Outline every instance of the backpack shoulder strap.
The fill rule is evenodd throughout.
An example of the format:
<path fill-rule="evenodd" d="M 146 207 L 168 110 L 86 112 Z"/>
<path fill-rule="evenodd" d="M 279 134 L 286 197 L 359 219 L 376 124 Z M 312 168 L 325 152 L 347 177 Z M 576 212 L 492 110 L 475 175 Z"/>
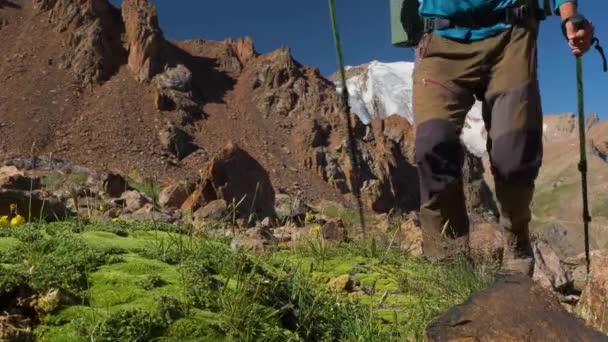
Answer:
<path fill-rule="evenodd" d="M 545 15 L 550 16 L 553 14 L 553 8 L 551 0 L 544 0 L 544 9 Z"/>

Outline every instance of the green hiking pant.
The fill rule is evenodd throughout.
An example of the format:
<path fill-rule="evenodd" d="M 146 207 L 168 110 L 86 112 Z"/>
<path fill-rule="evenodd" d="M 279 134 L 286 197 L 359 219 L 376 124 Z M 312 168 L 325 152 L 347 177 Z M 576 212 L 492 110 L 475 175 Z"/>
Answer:
<path fill-rule="evenodd" d="M 531 218 L 530 208 L 535 180 L 538 175 L 542 160 L 542 131 L 543 123 L 537 71 L 537 24 L 533 23 L 528 27 L 516 27 L 484 40 L 471 42 L 462 42 L 432 34 L 425 34 L 417 48 L 414 73 L 413 102 L 416 124 L 416 161 L 419 173 L 421 203 L 420 214 L 423 233 L 423 247 L 425 255 L 432 257 L 440 257 L 453 248 L 453 243 L 468 235 L 469 223 L 463 191 L 462 170 L 464 159 L 464 148 L 459 138 L 463 128 L 465 118 L 477 98 L 483 105 L 483 117 L 488 134 L 487 145 L 501 216 L 501 226 L 519 237 L 527 239 L 529 222 Z"/>

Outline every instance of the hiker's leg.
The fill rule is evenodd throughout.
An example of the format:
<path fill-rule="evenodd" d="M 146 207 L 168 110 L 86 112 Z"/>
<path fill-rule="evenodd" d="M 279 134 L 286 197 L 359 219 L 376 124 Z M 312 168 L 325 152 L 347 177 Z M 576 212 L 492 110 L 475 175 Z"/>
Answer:
<path fill-rule="evenodd" d="M 413 106 L 416 122 L 416 137 L 415 144 L 417 165 L 419 174 L 421 203 L 420 214 L 423 236 L 423 250 L 426 257 L 439 260 L 451 251 L 450 241 L 456 238 L 467 236 L 469 227 L 462 184 L 462 168 L 464 160 L 464 148 L 461 143 L 460 136 L 466 115 L 474 103 L 473 93 L 469 89 L 471 71 L 475 62 L 465 44 L 461 44 L 436 35 L 426 35 L 418 47 L 413 90 Z M 443 231 L 448 238 L 441 237 Z"/>
<path fill-rule="evenodd" d="M 537 65 L 536 30 L 516 27 L 511 32 L 510 37 L 494 67 L 486 96 L 492 107 L 490 129 L 490 157 L 501 214 L 501 226 L 505 232 L 506 242 L 504 266 L 514 271 L 530 274 L 533 266 L 533 260 L 529 237 L 529 223 L 531 219 L 530 205 L 533 197 L 534 186 L 542 161 L 542 130 L 543 124 L 540 94 L 536 69 Z"/>

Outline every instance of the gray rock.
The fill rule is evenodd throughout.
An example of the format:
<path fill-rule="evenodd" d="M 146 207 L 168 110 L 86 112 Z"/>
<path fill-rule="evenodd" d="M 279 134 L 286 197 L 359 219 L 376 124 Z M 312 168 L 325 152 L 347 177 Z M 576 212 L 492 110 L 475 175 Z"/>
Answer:
<path fill-rule="evenodd" d="M 146 204 L 140 209 L 136 211 L 131 214 L 122 215 L 121 218 L 126 221 L 151 222 L 167 223 L 171 223 L 175 220 L 171 216 L 156 210 L 153 205 L 148 203 Z"/>
<path fill-rule="evenodd" d="M 152 201 L 137 191 L 127 191 L 122 194 L 121 199 L 123 199 L 125 204 L 125 209 L 130 212 L 134 212 L 142 208 L 146 204 L 150 203 Z"/>
<path fill-rule="evenodd" d="M 228 207 L 226 201 L 222 200 L 216 200 L 212 201 L 203 207 L 199 209 L 193 214 L 193 218 L 195 221 L 206 220 L 221 220 L 224 216 L 226 212 Z"/>
<path fill-rule="evenodd" d="M 269 228 L 250 228 L 252 229 L 248 229 L 245 233 L 246 236 L 253 239 L 258 239 L 266 241 L 270 241 L 274 238 L 273 231 Z"/>
<path fill-rule="evenodd" d="M 160 89 L 172 89 L 180 91 L 186 92 L 190 91 L 192 82 L 192 72 L 188 68 L 181 64 L 179 64 L 175 67 L 169 68 L 164 72 L 158 76 L 158 85 Z"/>
<path fill-rule="evenodd" d="M 306 206 L 300 199 L 291 197 L 291 196 L 284 194 L 276 194 L 275 197 L 275 211 L 277 216 L 280 221 L 288 220 L 296 217 L 301 216 L 306 214 Z"/>
<path fill-rule="evenodd" d="M 533 279 L 549 290 L 563 291 L 571 284 L 571 282 L 565 269 L 562 265 L 560 259 L 553 249 L 547 243 L 540 241 L 536 241 L 533 246 L 535 261 L 534 275 Z"/>
<path fill-rule="evenodd" d="M 260 226 L 263 228 L 271 228 L 272 226 L 272 219 L 271 221 L 270 217 L 266 217 L 260 222 Z"/>
<path fill-rule="evenodd" d="M 245 250 L 255 252 L 261 252 L 265 250 L 265 241 L 261 239 L 256 239 L 241 236 L 237 237 L 234 237 L 231 242 L 230 247 L 234 250 Z"/>
<path fill-rule="evenodd" d="M 192 139 L 190 135 L 180 128 L 171 124 L 170 124 L 159 132 L 159 138 L 161 146 L 164 150 L 168 151 L 179 159 L 186 157 L 197 149 L 195 145 L 191 143 Z"/>

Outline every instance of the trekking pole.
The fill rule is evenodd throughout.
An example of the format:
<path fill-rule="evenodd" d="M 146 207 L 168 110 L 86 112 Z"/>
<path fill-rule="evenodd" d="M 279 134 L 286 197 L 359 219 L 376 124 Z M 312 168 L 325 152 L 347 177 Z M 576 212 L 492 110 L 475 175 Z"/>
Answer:
<path fill-rule="evenodd" d="M 347 148 L 349 157 L 353 167 L 353 171 L 351 179 L 351 185 L 353 193 L 357 201 L 360 223 L 362 232 L 364 239 L 367 238 L 367 234 L 363 209 L 360 193 L 359 175 L 360 167 L 359 157 L 356 152 L 357 148 L 354 138 L 351 116 L 351 109 L 349 103 L 349 95 L 346 80 L 345 70 L 341 44 L 336 17 L 335 4 L 334 0 L 328 0 L 333 34 L 340 76 L 340 86 L 337 91 L 340 93 L 347 127 Z"/>
<path fill-rule="evenodd" d="M 591 222 L 591 217 L 589 213 L 588 202 L 587 173 L 588 168 L 586 154 L 586 141 L 584 105 L 584 96 L 583 79 L 582 60 L 582 56 L 576 56 L 576 63 L 577 94 L 578 112 L 579 133 L 580 159 L 578 166 L 581 175 L 583 210 L 584 234 L 586 264 L 587 276 L 590 272 L 590 259 L 589 236 L 589 222 Z"/>
<path fill-rule="evenodd" d="M 592 219 L 589 213 L 588 194 L 587 175 L 588 167 L 586 153 L 586 128 L 584 106 L 584 92 L 582 55 L 576 56 L 576 72 L 577 94 L 578 121 L 579 129 L 580 160 L 578 166 L 581 176 L 583 211 L 584 235 L 586 266 L 587 275 L 589 277 L 591 265 L 589 239 L 589 224 Z M 588 21 L 582 15 L 576 15 L 569 19 L 576 30 L 582 29 Z M 606 59 L 603 49 L 600 45 L 598 39 L 594 37 L 592 41 L 603 60 L 603 72 L 608 71 Z M 565 26 L 565 21 L 562 25 L 563 34 L 567 37 Z"/>

